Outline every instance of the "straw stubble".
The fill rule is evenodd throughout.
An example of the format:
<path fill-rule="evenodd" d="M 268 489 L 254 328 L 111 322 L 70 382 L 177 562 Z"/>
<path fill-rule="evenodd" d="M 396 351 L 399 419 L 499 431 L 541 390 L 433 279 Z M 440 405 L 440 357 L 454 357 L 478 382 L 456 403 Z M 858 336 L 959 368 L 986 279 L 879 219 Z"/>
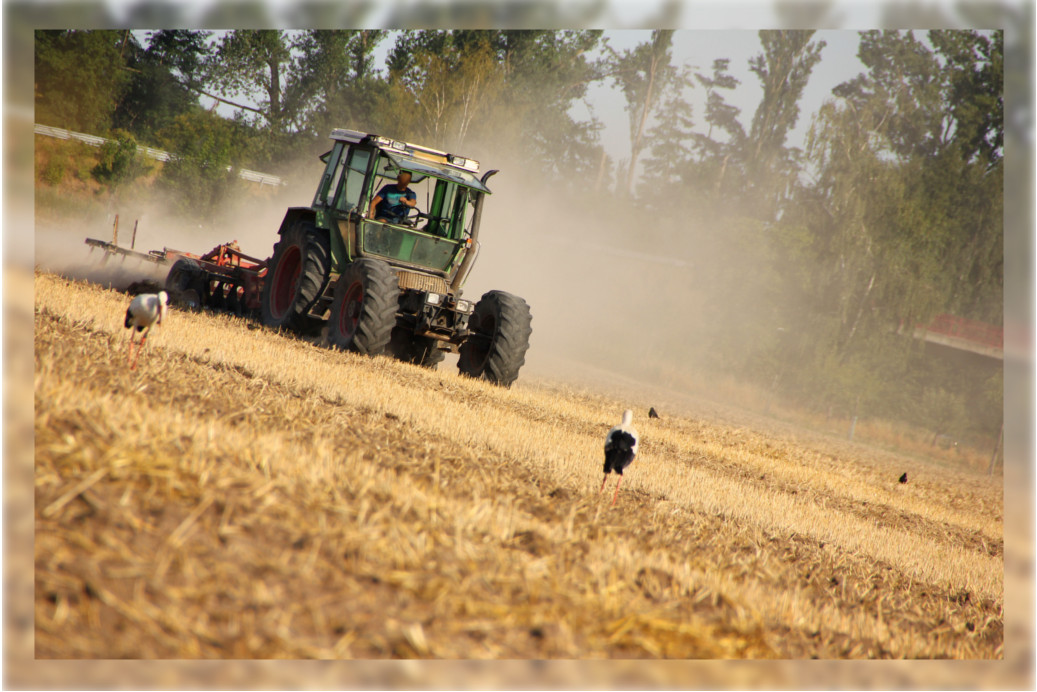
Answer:
<path fill-rule="evenodd" d="M 40 658 L 552 658 L 643 657 L 704 658 L 915 657 L 998 658 L 1002 656 L 1002 497 L 997 483 L 975 473 L 915 465 L 911 483 L 899 486 L 896 455 L 868 456 L 867 448 L 833 445 L 678 416 L 638 421 L 643 444 L 614 509 L 599 494 L 603 435 L 628 403 L 548 383 L 518 384 L 508 390 L 438 371 L 333 351 L 225 316 L 174 310 L 151 337 L 135 372 L 125 368 L 124 294 L 37 273 L 35 304 L 36 655 Z"/>

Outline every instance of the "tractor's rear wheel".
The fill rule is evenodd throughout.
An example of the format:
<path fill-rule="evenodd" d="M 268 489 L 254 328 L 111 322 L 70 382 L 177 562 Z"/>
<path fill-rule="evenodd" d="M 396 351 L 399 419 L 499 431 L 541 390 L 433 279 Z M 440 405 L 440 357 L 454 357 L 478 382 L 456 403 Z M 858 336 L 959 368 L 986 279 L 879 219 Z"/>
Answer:
<path fill-rule="evenodd" d="M 497 385 L 508 387 L 517 379 L 519 370 L 524 364 L 531 333 L 531 314 L 528 304 L 521 298 L 502 291 L 490 291 L 483 295 L 477 304 L 469 320 L 470 337 L 459 347 L 458 367 L 461 374 L 477 378 L 481 377 Z"/>
<path fill-rule="evenodd" d="M 205 296 L 205 272 L 196 260 L 186 257 L 181 257 L 173 265 L 166 277 L 165 288 L 174 303 L 193 309 L 202 307 Z"/>
<path fill-rule="evenodd" d="M 393 356 L 400 361 L 414 364 L 433 369 L 444 360 L 446 354 L 444 350 L 437 347 L 437 340 L 423 336 L 416 336 L 403 328 L 397 327 L 392 330 L 390 349 Z"/>
<path fill-rule="evenodd" d="M 328 325 L 328 340 L 335 347 L 373 356 L 385 353 L 390 342 L 398 308 L 399 288 L 397 276 L 387 263 L 379 260 L 361 258 L 347 265 L 337 282 Z"/>
<path fill-rule="evenodd" d="M 269 264 L 262 291 L 261 308 L 263 323 L 274 328 L 298 329 L 302 327 L 307 313 L 321 295 L 330 274 L 331 256 L 330 241 L 326 233 L 321 233 L 309 220 L 299 220 L 282 233 Z"/>

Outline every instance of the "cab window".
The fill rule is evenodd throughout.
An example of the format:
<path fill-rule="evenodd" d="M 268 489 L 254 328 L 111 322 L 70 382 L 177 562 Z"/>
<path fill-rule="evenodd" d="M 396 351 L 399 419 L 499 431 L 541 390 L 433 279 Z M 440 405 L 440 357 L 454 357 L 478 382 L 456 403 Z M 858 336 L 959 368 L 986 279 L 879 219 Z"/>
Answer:
<path fill-rule="evenodd" d="M 334 205 L 339 211 L 348 212 L 356 208 L 364 194 L 364 183 L 372 154 L 371 150 L 354 148 L 350 153 L 346 163 Z"/>
<path fill-rule="evenodd" d="M 323 174 L 316 194 L 313 203 L 313 207 L 326 205 L 329 192 L 332 188 L 332 179 L 341 170 L 339 166 L 343 148 L 339 143 L 334 148 L 321 156 L 320 160 L 325 163 L 325 170 Z"/>

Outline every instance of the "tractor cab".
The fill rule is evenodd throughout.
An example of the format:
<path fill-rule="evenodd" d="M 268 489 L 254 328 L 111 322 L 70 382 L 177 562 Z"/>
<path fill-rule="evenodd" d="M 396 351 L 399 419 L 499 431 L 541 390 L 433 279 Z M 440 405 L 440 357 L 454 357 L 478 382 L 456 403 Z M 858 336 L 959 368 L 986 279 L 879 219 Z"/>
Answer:
<path fill-rule="evenodd" d="M 331 229 L 332 252 L 337 269 L 358 258 L 372 257 L 384 260 L 394 266 L 440 276 L 447 281 L 453 278 L 477 234 L 478 211 L 483 195 L 491 193 L 484 183 L 492 172 L 479 179 L 479 162 L 468 158 L 380 136 L 342 129 L 332 131 L 333 148 L 321 157 L 326 166 L 312 205 L 324 219 L 318 219 L 318 225 Z M 371 202 L 385 185 L 395 185 L 398 175 L 404 171 L 411 173 L 410 188 L 416 194 L 417 204 L 404 218 L 394 223 L 368 218 Z"/>

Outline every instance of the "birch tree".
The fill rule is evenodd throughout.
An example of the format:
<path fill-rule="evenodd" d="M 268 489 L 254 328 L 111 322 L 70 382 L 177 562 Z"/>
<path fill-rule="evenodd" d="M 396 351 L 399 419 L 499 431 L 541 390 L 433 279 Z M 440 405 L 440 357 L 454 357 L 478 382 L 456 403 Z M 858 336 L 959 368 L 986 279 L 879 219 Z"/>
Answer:
<path fill-rule="evenodd" d="M 626 101 L 630 127 L 631 153 L 626 174 L 625 186 L 628 194 L 632 188 L 639 158 L 645 146 L 645 133 L 659 104 L 668 91 L 677 90 L 688 83 L 686 76 L 683 84 L 678 84 L 678 70 L 671 65 L 673 30 L 654 30 L 648 41 L 633 48 L 614 54 L 611 75 L 613 80 L 622 90 Z"/>

